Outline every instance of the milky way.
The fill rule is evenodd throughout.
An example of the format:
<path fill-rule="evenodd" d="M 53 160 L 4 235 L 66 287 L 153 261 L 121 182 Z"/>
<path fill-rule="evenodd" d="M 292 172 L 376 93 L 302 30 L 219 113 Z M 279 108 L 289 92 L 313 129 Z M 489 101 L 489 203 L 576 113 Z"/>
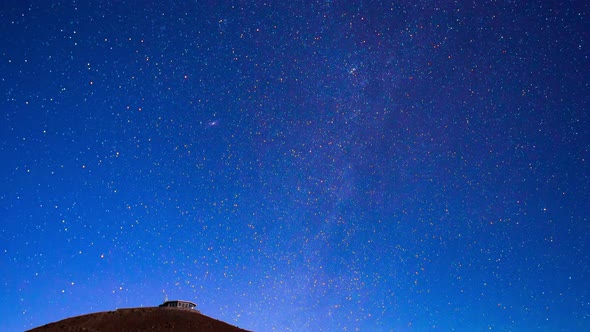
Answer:
<path fill-rule="evenodd" d="M 588 7 L 580 2 L 535 3 L 404 1 L 400 2 L 292 1 L 223 3 L 174 1 L 156 5 L 121 1 L 33 3 L 0 4 L 1 179 L 0 192 L 0 331 L 19 331 L 83 313 L 160 304 L 164 298 L 191 300 L 207 315 L 253 331 L 590 331 L 589 250 L 590 136 L 587 33 Z"/>

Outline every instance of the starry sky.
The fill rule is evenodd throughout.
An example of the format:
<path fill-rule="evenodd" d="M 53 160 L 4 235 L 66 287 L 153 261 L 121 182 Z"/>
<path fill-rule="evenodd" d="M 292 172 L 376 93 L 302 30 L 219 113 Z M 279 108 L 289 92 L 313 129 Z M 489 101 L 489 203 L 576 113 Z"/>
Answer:
<path fill-rule="evenodd" d="M 590 130 L 588 22 L 589 5 L 581 1 L 156 1 L 88 1 L 3 1 L 0 8 L 0 330 L 19 331 L 76 315 L 119 308 L 160 305 L 164 298 L 192 300 L 204 314 L 253 331 L 590 331 Z"/>

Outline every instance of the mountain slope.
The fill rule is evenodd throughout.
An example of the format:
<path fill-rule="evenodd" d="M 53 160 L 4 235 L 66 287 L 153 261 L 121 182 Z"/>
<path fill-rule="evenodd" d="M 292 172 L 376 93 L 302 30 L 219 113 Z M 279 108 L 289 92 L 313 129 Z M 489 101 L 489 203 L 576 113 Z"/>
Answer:
<path fill-rule="evenodd" d="M 150 308 L 139 308 L 119 309 L 115 311 L 100 312 L 69 318 L 29 330 L 33 332 L 74 331 L 96 332 L 151 331 L 185 331 L 208 332 L 247 332 L 247 331 L 201 314 L 195 310 L 171 308 L 148 307 Z"/>

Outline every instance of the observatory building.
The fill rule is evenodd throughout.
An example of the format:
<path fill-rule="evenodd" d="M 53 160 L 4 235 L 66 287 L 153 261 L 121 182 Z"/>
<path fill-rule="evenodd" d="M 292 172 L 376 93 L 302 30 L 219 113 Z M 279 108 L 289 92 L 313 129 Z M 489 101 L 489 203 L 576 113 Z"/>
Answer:
<path fill-rule="evenodd" d="M 158 306 L 161 307 L 180 308 L 187 309 L 193 309 L 197 306 L 194 302 L 181 300 L 173 300 L 171 301 L 166 301 L 162 304 Z"/>

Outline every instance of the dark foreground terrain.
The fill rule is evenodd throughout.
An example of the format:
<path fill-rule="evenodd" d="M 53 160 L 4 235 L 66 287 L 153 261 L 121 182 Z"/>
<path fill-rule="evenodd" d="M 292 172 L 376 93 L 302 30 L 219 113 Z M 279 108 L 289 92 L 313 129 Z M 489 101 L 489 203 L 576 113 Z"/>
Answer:
<path fill-rule="evenodd" d="M 149 308 L 141 308 L 119 309 L 115 311 L 101 312 L 74 317 L 52 323 L 30 330 L 36 332 L 71 331 L 99 332 L 164 331 L 185 331 L 208 332 L 246 332 L 244 330 L 201 314 L 195 310 L 168 308 L 151 307 Z"/>

